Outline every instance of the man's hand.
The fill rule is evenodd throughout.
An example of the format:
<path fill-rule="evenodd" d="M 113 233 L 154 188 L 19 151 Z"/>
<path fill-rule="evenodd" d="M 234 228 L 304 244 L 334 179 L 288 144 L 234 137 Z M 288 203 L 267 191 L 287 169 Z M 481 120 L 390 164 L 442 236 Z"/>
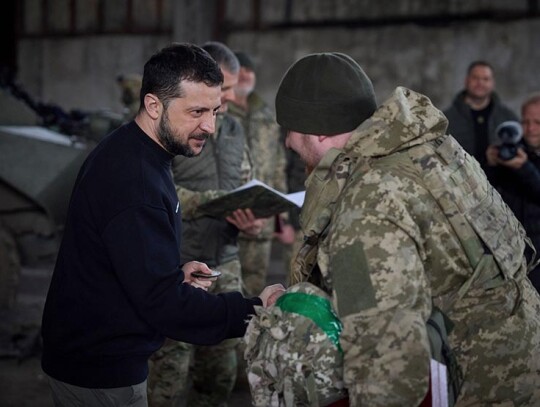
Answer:
<path fill-rule="evenodd" d="M 503 160 L 499 158 L 498 153 L 499 150 L 497 146 L 490 145 L 486 151 L 486 157 L 488 165 L 493 166 L 500 165 L 511 169 L 516 170 L 520 169 L 525 163 L 528 159 L 527 155 L 523 148 L 519 148 L 515 157 L 509 160 Z"/>
<path fill-rule="evenodd" d="M 270 286 L 265 287 L 259 296 L 261 298 L 264 307 L 268 307 L 273 305 L 277 300 L 285 291 L 285 289 L 282 284 L 275 284 Z"/>
<path fill-rule="evenodd" d="M 193 272 L 198 271 L 207 274 L 211 274 L 211 269 L 204 263 L 196 261 L 192 261 L 187 263 L 181 268 L 184 273 L 184 279 L 183 283 L 186 283 L 198 288 L 200 288 L 207 291 L 208 289 L 217 278 L 197 278 L 192 275 Z"/>
<path fill-rule="evenodd" d="M 281 230 L 280 232 L 276 232 L 274 233 L 274 237 L 278 239 L 281 243 L 288 245 L 293 244 L 295 240 L 296 234 L 295 230 L 292 225 L 288 224 L 284 224 L 281 226 Z"/>
<path fill-rule="evenodd" d="M 497 146 L 493 145 L 489 145 L 486 151 L 486 160 L 488 165 L 493 167 L 497 165 L 499 160 L 498 155 L 499 150 Z"/>
<path fill-rule="evenodd" d="M 264 218 L 256 218 L 251 210 L 252 209 L 237 209 L 230 216 L 226 217 L 226 220 L 235 226 L 241 231 L 249 235 L 253 236 L 257 236 L 262 230 L 268 220 Z"/>
<path fill-rule="evenodd" d="M 525 163 L 528 159 L 528 157 L 525 151 L 521 148 L 519 148 L 515 157 L 509 160 L 500 160 L 500 165 L 507 167 L 511 169 L 516 170 L 520 169 Z"/>

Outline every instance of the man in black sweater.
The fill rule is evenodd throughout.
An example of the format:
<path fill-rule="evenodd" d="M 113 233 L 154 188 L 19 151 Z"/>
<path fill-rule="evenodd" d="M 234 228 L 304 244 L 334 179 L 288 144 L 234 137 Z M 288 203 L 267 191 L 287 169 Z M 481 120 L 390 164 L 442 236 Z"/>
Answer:
<path fill-rule="evenodd" d="M 206 265 L 195 261 L 180 265 L 181 210 L 171 177 L 170 166 L 174 155 L 194 156 L 200 153 L 208 136 L 214 132 L 216 112 L 220 106 L 220 88 L 223 78 L 218 66 L 206 52 L 190 44 L 175 44 L 158 52 L 145 64 L 141 95 L 141 107 L 135 120 L 119 128 L 103 140 L 92 152 L 80 170 L 72 195 L 63 238 L 45 306 L 42 325 L 43 347 L 42 368 L 48 376 L 56 405 L 123 406 L 146 406 L 147 358 L 162 345 L 165 337 L 203 345 L 215 344 L 226 338 L 243 336 L 246 328 L 246 321 L 256 305 L 266 305 L 274 301 L 283 288 L 279 285 L 267 287 L 258 298 L 247 299 L 237 292 L 214 295 L 205 292 L 211 282 L 207 279 L 192 277 L 194 271 L 211 273 Z"/>

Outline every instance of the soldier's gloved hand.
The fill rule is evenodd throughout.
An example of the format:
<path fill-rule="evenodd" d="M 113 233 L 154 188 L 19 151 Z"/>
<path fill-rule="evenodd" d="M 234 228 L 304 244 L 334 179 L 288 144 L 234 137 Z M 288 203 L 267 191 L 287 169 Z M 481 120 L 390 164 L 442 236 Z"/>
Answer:
<path fill-rule="evenodd" d="M 265 287 L 259 296 L 261 298 L 264 307 L 268 307 L 274 304 L 281 295 L 285 292 L 285 287 L 281 284 L 276 284 Z"/>

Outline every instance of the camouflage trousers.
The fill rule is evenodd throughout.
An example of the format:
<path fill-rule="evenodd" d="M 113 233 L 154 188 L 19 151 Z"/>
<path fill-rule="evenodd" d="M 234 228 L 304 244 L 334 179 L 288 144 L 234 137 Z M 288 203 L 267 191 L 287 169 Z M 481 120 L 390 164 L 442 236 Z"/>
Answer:
<path fill-rule="evenodd" d="M 182 399 L 186 399 L 187 392 L 190 387 L 189 376 L 189 368 L 190 356 L 192 352 L 192 345 L 167 339 L 163 347 L 153 354 L 149 361 L 148 392 L 149 407 L 171 407 L 179 405 Z"/>
<path fill-rule="evenodd" d="M 272 239 L 256 239 L 238 238 L 239 248 L 239 254 L 242 271 L 243 292 L 249 297 L 258 296 L 264 288 L 266 284 L 266 278 L 269 267 L 270 261 L 272 243 Z"/>
<path fill-rule="evenodd" d="M 242 279 L 243 286 L 242 287 L 243 293 L 248 297 L 258 296 L 265 287 L 267 274 L 269 268 L 272 244 L 272 239 L 257 239 L 243 238 L 241 234 L 238 240 Z M 237 354 L 237 383 L 242 386 L 247 387 L 248 383 L 246 371 L 247 367 L 243 356 L 245 349 L 244 343 L 240 342 L 236 350 Z"/>
<path fill-rule="evenodd" d="M 207 407 L 226 406 L 236 381 L 237 363 L 236 348 L 240 340 L 236 338 L 226 340 L 215 346 L 197 346 L 171 340 L 167 340 L 164 346 L 151 357 L 148 384 L 149 407 Z M 214 293 L 236 291 L 241 291 L 240 262 L 235 260 L 213 268 L 223 273 L 208 291 Z"/>

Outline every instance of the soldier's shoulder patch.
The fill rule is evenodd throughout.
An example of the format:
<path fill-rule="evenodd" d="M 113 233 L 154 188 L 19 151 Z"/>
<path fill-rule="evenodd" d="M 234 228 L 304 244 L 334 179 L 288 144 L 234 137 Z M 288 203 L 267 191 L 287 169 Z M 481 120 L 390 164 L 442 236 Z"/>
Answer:
<path fill-rule="evenodd" d="M 331 257 L 330 266 L 337 303 L 338 312 L 341 317 L 357 313 L 363 310 L 375 307 L 376 303 L 375 291 L 371 281 L 369 267 L 362 244 L 356 241 L 355 243 L 340 249 Z"/>

